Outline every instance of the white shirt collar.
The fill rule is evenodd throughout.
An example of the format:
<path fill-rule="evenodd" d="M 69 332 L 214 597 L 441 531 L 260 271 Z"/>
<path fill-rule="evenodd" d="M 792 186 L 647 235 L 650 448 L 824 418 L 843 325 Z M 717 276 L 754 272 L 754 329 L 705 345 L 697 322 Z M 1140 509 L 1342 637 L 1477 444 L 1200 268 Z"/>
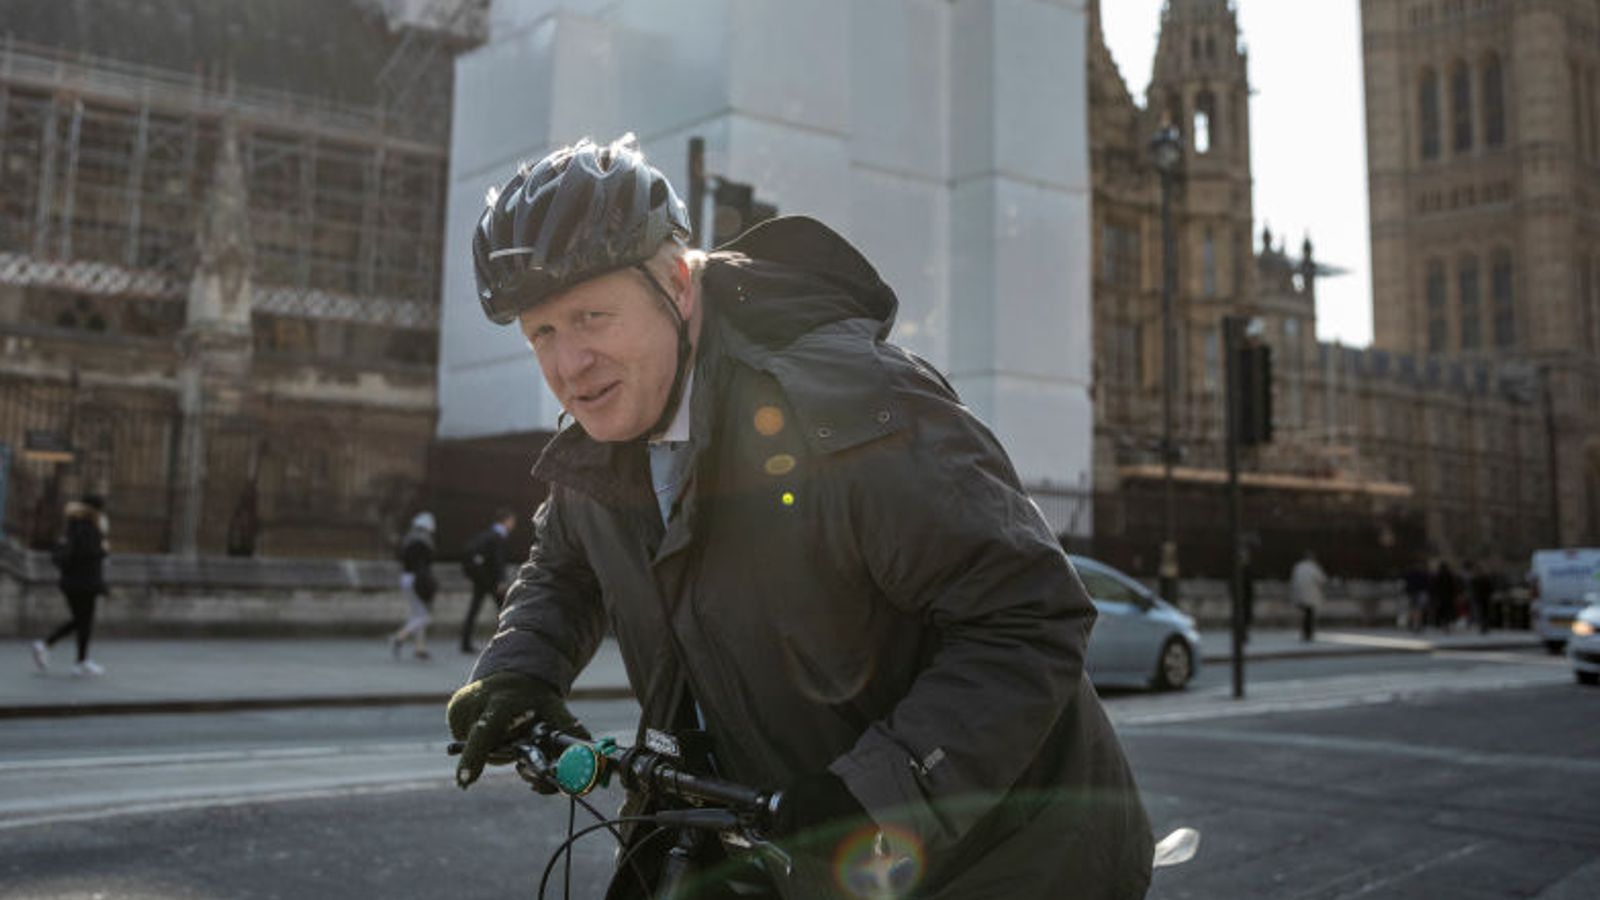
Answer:
<path fill-rule="evenodd" d="M 694 373 L 692 367 L 685 379 L 677 409 L 673 418 L 667 429 L 660 435 L 650 439 L 651 444 L 671 442 L 687 442 L 690 438 L 690 418 L 689 414 L 694 383 Z"/>

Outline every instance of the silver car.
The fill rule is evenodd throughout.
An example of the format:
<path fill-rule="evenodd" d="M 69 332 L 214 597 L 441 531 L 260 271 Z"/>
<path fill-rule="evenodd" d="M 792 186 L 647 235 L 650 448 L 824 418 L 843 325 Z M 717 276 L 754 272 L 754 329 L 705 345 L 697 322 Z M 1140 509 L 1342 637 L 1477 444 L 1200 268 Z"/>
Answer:
<path fill-rule="evenodd" d="M 1195 621 L 1119 570 L 1087 558 L 1071 555 L 1071 560 L 1099 613 L 1089 643 L 1086 666 L 1095 685 L 1133 685 L 1168 690 L 1182 690 L 1200 670 L 1201 644 Z"/>
<path fill-rule="evenodd" d="M 1589 685 L 1600 685 L 1600 600 L 1594 600 L 1575 617 L 1570 627 L 1571 636 L 1566 645 L 1565 649 L 1578 683 Z"/>

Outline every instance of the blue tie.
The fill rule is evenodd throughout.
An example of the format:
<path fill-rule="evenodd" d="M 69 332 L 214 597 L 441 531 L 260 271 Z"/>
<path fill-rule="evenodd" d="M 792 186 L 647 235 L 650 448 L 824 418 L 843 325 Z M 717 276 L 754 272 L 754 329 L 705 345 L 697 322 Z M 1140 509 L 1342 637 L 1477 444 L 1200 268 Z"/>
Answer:
<path fill-rule="evenodd" d="M 661 517 L 664 524 L 669 520 L 671 510 L 689 473 L 689 463 L 693 455 L 689 450 L 689 443 L 685 441 L 660 441 L 648 445 L 648 450 L 652 484 Z"/>

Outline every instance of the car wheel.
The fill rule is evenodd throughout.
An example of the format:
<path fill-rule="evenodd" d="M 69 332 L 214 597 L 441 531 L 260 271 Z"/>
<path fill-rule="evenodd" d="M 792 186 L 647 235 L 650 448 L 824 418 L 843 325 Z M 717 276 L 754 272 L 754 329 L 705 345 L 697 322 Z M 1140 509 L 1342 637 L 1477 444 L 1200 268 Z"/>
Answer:
<path fill-rule="evenodd" d="M 1557 640 L 1545 640 L 1544 645 L 1548 653 L 1553 655 L 1560 654 L 1564 651 L 1565 642 Z"/>
<path fill-rule="evenodd" d="M 1158 661 L 1154 686 L 1161 690 L 1180 690 L 1186 687 L 1193 674 L 1193 666 L 1192 653 L 1187 643 L 1178 637 L 1170 637 L 1163 645 Z"/>
<path fill-rule="evenodd" d="M 1577 682 L 1586 685 L 1600 685 L 1600 673 L 1578 670 L 1574 672 Z"/>

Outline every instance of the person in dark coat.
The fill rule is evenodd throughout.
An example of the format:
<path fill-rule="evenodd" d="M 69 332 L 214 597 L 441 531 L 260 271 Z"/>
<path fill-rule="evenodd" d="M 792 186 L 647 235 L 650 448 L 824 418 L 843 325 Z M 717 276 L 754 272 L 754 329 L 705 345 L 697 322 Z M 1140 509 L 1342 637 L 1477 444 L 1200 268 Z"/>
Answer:
<path fill-rule="evenodd" d="M 1488 634 L 1489 610 L 1497 585 L 1497 580 L 1493 572 L 1480 562 L 1468 562 L 1466 569 L 1467 590 L 1470 600 L 1470 611 L 1472 622 L 1477 628 L 1480 634 Z"/>
<path fill-rule="evenodd" d="M 783 789 L 771 834 L 794 852 L 793 871 L 743 869 L 725 877 L 764 897 L 840 897 L 857 858 L 840 838 L 865 827 L 916 896 L 1138 898 L 1147 892 L 1153 855 L 1149 824 L 1119 741 L 1083 669 L 1095 611 L 1080 580 L 997 440 L 931 365 L 887 340 L 898 302 L 867 261 L 842 237 L 810 218 L 782 217 L 757 226 L 709 257 L 684 248 L 688 217 L 672 188 L 626 138 L 603 148 L 585 141 L 523 168 L 492 198 L 473 239 L 479 300 L 492 322 L 520 324 L 552 392 L 574 420 L 548 442 L 533 472 L 551 488 L 535 517 L 535 546 L 510 589 L 496 634 L 446 711 L 453 735 L 465 741 L 456 779 L 465 788 L 479 776 L 492 751 L 532 720 L 577 729 L 563 697 L 611 629 L 641 708 L 640 731 L 703 729 L 714 774 L 763 789 Z M 635 859 L 650 872 L 668 849 L 634 832 Z M 609 897 L 637 896 L 632 870 L 616 874 Z M 624 811 L 649 810 L 654 798 L 630 796 Z"/>
<path fill-rule="evenodd" d="M 471 600 L 462 625 L 460 647 L 463 653 L 477 652 L 471 640 L 480 607 L 485 597 L 493 597 L 497 608 L 502 604 L 505 583 L 506 553 L 507 538 L 516 523 L 515 513 L 507 508 L 498 509 L 490 526 L 470 540 L 463 553 L 462 568 L 472 586 Z"/>
<path fill-rule="evenodd" d="M 1429 595 L 1433 624 L 1442 630 L 1447 630 L 1456 617 L 1457 596 L 1461 589 L 1461 582 L 1459 577 L 1446 559 L 1441 557 L 1429 586 Z"/>
<path fill-rule="evenodd" d="M 107 591 L 103 571 L 104 561 L 107 555 L 106 522 L 103 497 L 88 495 L 76 502 L 68 503 L 65 510 L 66 525 L 63 535 L 52 551 L 52 559 L 59 571 L 58 585 L 68 605 L 71 618 L 43 639 L 34 641 L 31 648 L 35 665 L 41 672 L 48 671 L 50 647 L 67 635 L 75 633 L 77 654 L 73 674 L 79 676 L 99 676 L 105 669 L 88 656 L 98 598 Z"/>
<path fill-rule="evenodd" d="M 400 579 L 400 586 L 409 606 L 409 617 L 389 639 L 390 652 L 397 660 L 407 639 L 414 641 L 413 654 L 416 659 L 427 660 L 432 657 L 426 646 L 426 632 L 431 619 L 431 611 L 438 585 L 432 570 L 432 563 L 435 555 L 434 536 L 436 525 L 432 513 L 424 511 L 414 517 L 408 532 L 402 541 L 399 556 L 402 572 Z"/>
<path fill-rule="evenodd" d="M 1426 624 L 1429 600 L 1430 577 L 1425 559 L 1419 559 L 1403 573 L 1403 589 L 1407 599 L 1406 622 L 1410 632 L 1420 632 Z"/>

